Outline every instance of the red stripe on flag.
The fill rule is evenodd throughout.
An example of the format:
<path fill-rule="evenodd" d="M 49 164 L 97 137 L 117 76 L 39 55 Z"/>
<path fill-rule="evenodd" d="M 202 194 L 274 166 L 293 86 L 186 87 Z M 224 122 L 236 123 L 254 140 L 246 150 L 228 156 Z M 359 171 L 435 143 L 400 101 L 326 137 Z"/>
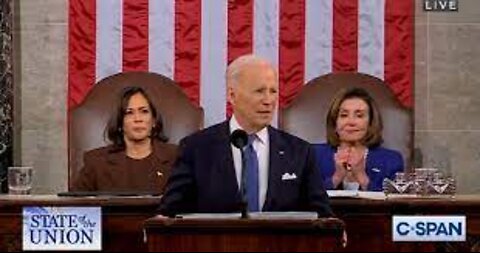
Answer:
<path fill-rule="evenodd" d="M 96 45 L 95 41 L 96 37 L 96 0 L 69 0 L 69 33 L 68 38 L 69 42 L 68 55 L 68 90 L 69 98 L 68 100 L 69 108 L 80 103 L 89 91 L 91 86 L 95 83 L 95 71 Z"/>
<path fill-rule="evenodd" d="M 356 71 L 358 63 L 358 0 L 352 0 L 342 1 L 334 0 L 333 5 L 333 60 L 332 64 L 333 72 L 346 71 Z"/>
<path fill-rule="evenodd" d="M 305 65 L 304 61 L 305 43 L 305 0 L 280 0 L 280 14 L 279 49 L 279 87 L 280 91 L 279 104 L 282 108 L 289 104 L 292 101 L 303 85 L 304 81 L 304 73 Z"/>
<path fill-rule="evenodd" d="M 228 63 L 229 63 L 241 55 L 248 54 L 252 53 L 253 49 L 253 1 L 229 1 L 228 6 L 228 44 L 227 59 Z"/>
<path fill-rule="evenodd" d="M 123 0 L 123 58 L 123 71 L 148 71 L 148 53 L 149 45 L 148 47 L 149 40 L 148 31 L 149 33 L 148 24 L 149 17 L 148 6 L 148 0 Z"/>
<path fill-rule="evenodd" d="M 174 79 L 187 95 L 194 104 L 199 105 L 200 83 L 201 40 L 201 0 L 177 0 L 175 3 L 175 56 Z"/>
<path fill-rule="evenodd" d="M 229 64 L 238 57 L 247 54 L 251 54 L 253 51 L 253 1 L 228 1 L 228 11 L 227 15 L 228 19 L 227 58 L 227 63 Z M 231 116 L 232 110 L 230 103 L 227 100 L 227 117 Z"/>
<path fill-rule="evenodd" d="M 414 46 L 413 35 L 413 26 L 414 4 L 412 0 L 403 0 L 401 1 L 386 1 L 385 20 L 385 80 L 389 85 L 401 103 L 408 107 L 412 106 L 413 68 L 413 50 Z"/>

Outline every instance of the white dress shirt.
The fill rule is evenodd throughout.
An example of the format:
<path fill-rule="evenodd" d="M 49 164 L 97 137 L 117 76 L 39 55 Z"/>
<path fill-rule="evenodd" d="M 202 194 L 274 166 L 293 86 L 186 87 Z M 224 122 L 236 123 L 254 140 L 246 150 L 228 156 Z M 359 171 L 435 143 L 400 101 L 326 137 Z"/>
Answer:
<path fill-rule="evenodd" d="M 257 154 L 259 165 L 259 205 L 259 209 L 262 210 L 265 201 L 268 185 L 269 154 L 269 138 L 268 131 L 267 127 L 266 127 L 255 133 L 257 137 L 253 143 L 253 147 Z M 240 150 L 231 144 L 231 148 L 234 161 L 234 164 L 238 186 L 240 186 L 242 165 L 241 156 Z M 229 123 L 231 133 L 238 129 L 243 129 L 238 123 L 238 122 L 233 114 Z"/>

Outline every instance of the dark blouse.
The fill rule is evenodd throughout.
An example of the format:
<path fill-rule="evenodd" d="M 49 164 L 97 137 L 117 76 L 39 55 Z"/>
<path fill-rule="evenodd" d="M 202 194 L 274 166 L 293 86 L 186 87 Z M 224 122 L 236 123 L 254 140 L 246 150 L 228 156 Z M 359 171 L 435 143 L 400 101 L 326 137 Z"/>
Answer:
<path fill-rule="evenodd" d="M 155 141 L 153 147 L 152 153 L 143 159 L 135 159 L 128 157 L 124 151 L 113 152 L 112 146 L 103 147 L 86 152 L 84 156 L 84 166 L 74 180 L 71 191 L 140 191 L 147 192 L 162 193 L 172 167 L 177 155 L 177 147 L 171 144 L 167 144 Z"/>

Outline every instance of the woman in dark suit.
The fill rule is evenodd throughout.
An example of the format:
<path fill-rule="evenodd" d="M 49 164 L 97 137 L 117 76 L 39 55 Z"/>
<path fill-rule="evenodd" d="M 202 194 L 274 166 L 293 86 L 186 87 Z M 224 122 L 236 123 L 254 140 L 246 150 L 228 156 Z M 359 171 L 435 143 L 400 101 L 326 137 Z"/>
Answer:
<path fill-rule="evenodd" d="M 325 189 L 337 189 L 381 191 L 384 178 L 394 179 L 395 173 L 404 170 L 402 155 L 397 151 L 381 147 L 383 126 L 381 116 L 375 102 L 365 89 L 358 88 L 348 88 L 340 91 L 332 101 L 327 117 L 327 137 L 328 143 L 314 145 L 316 152 L 319 167 L 321 170 Z"/>
<path fill-rule="evenodd" d="M 75 179 L 72 185 L 72 191 L 140 191 L 156 193 L 162 193 L 172 165 L 176 158 L 177 150 L 176 146 L 166 143 L 167 138 L 163 135 L 163 128 L 162 117 L 157 111 L 144 89 L 137 87 L 126 87 L 119 98 L 118 104 L 105 129 L 105 136 L 113 144 L 86 152 L 84 156 L 84 166 Z"/>

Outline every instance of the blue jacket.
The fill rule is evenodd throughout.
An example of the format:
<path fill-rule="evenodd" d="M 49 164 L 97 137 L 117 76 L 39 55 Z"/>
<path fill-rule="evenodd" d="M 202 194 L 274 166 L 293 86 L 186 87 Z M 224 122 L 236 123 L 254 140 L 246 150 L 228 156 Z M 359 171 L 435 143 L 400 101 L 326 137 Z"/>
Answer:
<path fill-rule="evenodd" d="M 230 133 L 228 120 L 220 124 L 210 127 L 183 139 L 180 144 L 181 150 L 180 156 L 177 161 L 167 182 L 166 190 L 163 196 L 160 207 L 160 213 L 167 215 L 196 212 L 216 213 L 235 212 L 239 210 L 240 196 L 235 173 L 234 164 L 229 137 Z M 263 211 L 302 211 L 307 210 L 316 211 L 323 216 L 331 216 L 331 211 L 327 195 L 322 185 L 320 171 L 316 166 L 315 156 L 312 146 L 305 141 L 281 131 L 268 127 L 270 146 L 270 151 L 268 185 Z M 297 177 L 292 180 L 284 180 L 282 175 L 286 173 L 293 174 Z"/>
<path fill-rule="evenodd" d="M 396 171 L 397 172 L 403 171 L 404 165 L 402 156 L 399 152 L 381 147 L 369 148 L 366 164 L 366 171 L 370 181 L 367 190 L 370 191 L 382 191 L 383 178 L 387 178 L 394 179 Z M 334 189 L 332 181 L 332 177 L 335 171 L 334 153 L 336 152 L 336 148 L 328 144 L 313 144 L 316 153 L 318 166 L 321 172 L 324 184 L 323 185 L 327 190 Z"/>

